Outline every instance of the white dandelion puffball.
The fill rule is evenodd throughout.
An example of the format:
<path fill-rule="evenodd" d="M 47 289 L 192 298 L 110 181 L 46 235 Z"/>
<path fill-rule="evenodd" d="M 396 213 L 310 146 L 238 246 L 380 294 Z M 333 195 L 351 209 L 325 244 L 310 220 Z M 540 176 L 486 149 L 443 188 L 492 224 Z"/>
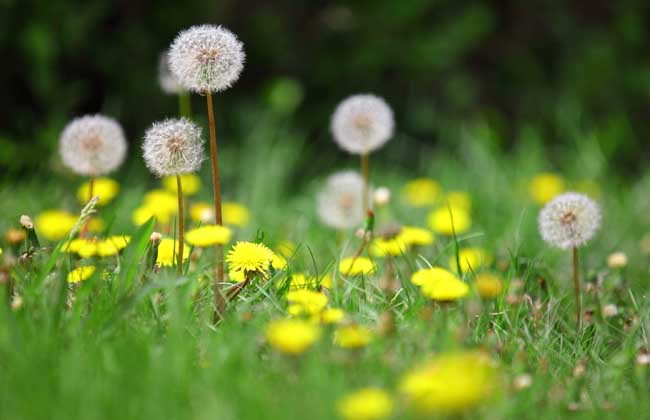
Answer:
<path fill-rule="evenodd" d="M 121 126 L 116 120 L 102 115 L 88 115 L 72 120 L 64 129 L 59 140 L 59 149 L 64 165 L 79 175 L 96 176 L 107 174 L 117 168 L 125 159 L 127 148 L 127 143 Z"/>
<path fill-rule="evenodd" d="M 380 97 L 370 94 L 360 94 L 351 96 L 342 101 L 337 107 L 333 115 L 331 123 L 331 130 L 337 144 L 343 149 L 353 154 L 362 154 L 371 152 L 380 148 L 392 137 L 394 128 L 394 119 L 393 112 L 388 104 Z"/>
<path fill-rule="evenodd" d="M 158 70 L 158 80 L 161 88 L 165 93 L 170 94 L 177 94 L 182 93 L 186 91 L 175 76 L 171 71 L 169 65 L 169 54 L 167 50 L 160 55 Z"/>
<path fill-rule="evenodd" d="M 351 171 L 342 171 L 332 175 L 327 178 L 325 187 L 319 194 L 317 198 L 318 204 L 318 214 L 324 224 L 337 229 L 349 229 L 358 226 L 364 219 L 362 198 L 364 187 L 364 183 L 363 179 L 357 172 Z"/>
<path fill-rule="evenodd" d="M 202 25 L 193 27 L 180 32 L 170 47 L 169 54 L 170 69 L 182 86 L 189 90 L 199 93 L 222 91 L 230 87 L 237 81 L 244 66 L 245 56 L 243 45 L 233 33 L 220 26 Z"/>
<path fill-rule="evenodd" d="M 544 240 L 553 246 L 563 249 L 567 249 L 582 246 L 592 238 L 600 227 L 601 219 L 600 207 L 591 199 L 583 194 L 572 192 L 567 192 L 556 197 L 541 210 L 538 221 L 541 235 Z"/>
<path fill-rule="evenodd" d="M 194 172 L 198 170 L 203 159 L 203 140 L 201 134 L 201 128 L 186 118 L 170 119 L 155 123 L 146 131 L 143 146 L 143 155 L 146 165 L 151 172 L 160 177 L 176 175 Z"/>

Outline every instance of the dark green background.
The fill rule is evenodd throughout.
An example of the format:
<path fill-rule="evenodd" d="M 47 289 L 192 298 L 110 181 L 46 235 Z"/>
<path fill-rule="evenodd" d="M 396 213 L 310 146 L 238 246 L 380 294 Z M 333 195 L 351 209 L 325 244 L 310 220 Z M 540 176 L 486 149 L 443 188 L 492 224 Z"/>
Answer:
<path fill-rule="evenodd" d="M 329 140 L 329 116 L 337 101 L 351 93 L 369 91 L 385 96 L 395 109 L 400 139 L 408 139 L 400 160 L 422 145 L 454 144 L 460 127 L 487 127 L 485 137 L 506 150 L 529 137 L 557 146 L 587 138 L 599 143 L 605 157 L 626 171 L 638 172 L 647 162 L 650 94 L 649 1 L 640 0 L 545 1 L 365 0 L 350 2 L 327 2 L 302 0 L 258 1 L 130 1 L 0 0 L 0 81 L 0 165 L 5 173 L 20 175 L 35 167 L 50 165 L 59 132 L 70 118 L 86 113 L 102 112 L 121 120 L 134 146 L 150 122 L 177 113 L 177 101 L 159 91 L 156 73 L 158 56 L 180 30 L 197 23 L 221 23 L 239 35 L 245 44 L 247 63 L 239 83 L 216 99 L 220 133 L 235 143 L 248 122 L 259 115 L 278 114 L 313 143 L 305 155 L 336 154 L 335 148 L 320 146 Z M 294 114 L 290 92 L 304 95 Z M 279 82 L 288 77 L 299 85 L 298 93 Z M 193 96 L 193 107 L 203 115 L 201 97 Z"/>

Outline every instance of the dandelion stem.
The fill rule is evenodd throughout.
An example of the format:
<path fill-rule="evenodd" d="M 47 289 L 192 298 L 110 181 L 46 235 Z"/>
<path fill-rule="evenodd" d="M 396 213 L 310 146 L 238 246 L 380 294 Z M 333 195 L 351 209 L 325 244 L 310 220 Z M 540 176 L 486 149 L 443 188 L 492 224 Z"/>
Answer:
<path fill-rule="evenodd" d="M 362 200 L 363 204 L 364 214 L 369 210 L 369 156 L 367 152 L 361 153 L 361 170 L 364 184 L 363 189 L 363 195 Z"/>
<path fill-rule="evenodd" d="M 218 154 L 214 116 L 212 96 L 210 91 L 206 92 L 209 123 L 211 159 L 215 213 L 215 219 L 216 225 L 222 225 L 222 215 L 221 196 L 218 163 Z M 223 250 L 221 245 L 216 246 L 217 256 L 217 274 L 214 285 L 215 306 L 214 321 L 217 322 L 220 318 L 225 308 L 225 300 L 221 291 L 221 285 L 223 281 L 224 268 L 223 265 Z"/>
<path fill-rule="evenodd" d="M 179 273 L 182 273 L 183 269 L 184 238 L 184 209 L 183 196 L 181 176 L 177 174 L 176 177 L 177 184 L 178 206 L 178 254 L 177 261 L 178 269 Z"/>
<path fill-rule="evenodd" d="M 582 324 L 582 317 L 581 300 L 580 285 L 579 264 L 578 251 L 577 247 L 573 247 L 573 276 L 575 293 L 577 322 L 576 326 L 578 331 L 580 331 Z"/>
<path fill-rule="evenodd" d="M 191 104 L 190 99 L 189 92 L 186 91 L 179 93 L 178 97 L 179 101 L 179 112 L 181 117 L 191 118 Z"/>
<path fill-rule="evenodd" d="M 88 201 L 90 201 L 94 196 L 94 190 L 95 178 L 94 176 L 90 176 L 88 184 L 88 190 L 89 192 L 88 197 Z M 80 238 L 85 238 L 87 235 L 89 220 L 88 218 L 84 224 L 82 229 L 80 233 Z"/>

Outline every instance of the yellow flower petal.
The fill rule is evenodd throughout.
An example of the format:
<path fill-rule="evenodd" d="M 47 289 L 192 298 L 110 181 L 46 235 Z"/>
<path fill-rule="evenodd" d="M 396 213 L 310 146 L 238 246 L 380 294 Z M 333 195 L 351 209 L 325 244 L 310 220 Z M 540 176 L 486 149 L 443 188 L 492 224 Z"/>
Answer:
<path fill-rule="evenodd" d="M 454 231 L 457 235 L 462 234 L 468 231 L 471 225 L 471 218 L 469 214 L 465 209 L 459 208 L 450 208 L 446 207 L 442 207 L 429 213 L 428 220 L 429 226 L 434 232 L 445 235 L 452 235 Z M 453 216 L 453 224 L 452 221 L 452 214 Z"/>
<path fill-rule="evenodd" d="M 93 191 L 93 196 L 100 196 L 97 205 L 102 206 L 109 204 L 116 196 L 119 192 L 119 183 L 113 179 L 101 177 L 94 180 Z M 86 204 L 90 198 L 90 184 L 88 180 L 81 185 L 77 191 L 77 198 L 80 204 Z"/>
<path fill-rule="evenodd" d="M 227 227 L 216 225 L 207 225 L 187 231 L 185 237 L 187 242 L 193 246 L 202 247 L 207 247 L 219 244 L 222 245 L 227 244 L 230 240 L 233 232 Z"/>
<path fill-rule="evenodd" d="M 357 276 L 361 274 L 366 275 L 371 274 L 375 272 L 375 266 L 373 262 L 369 258 L 361 256 L 355 259 L 352 257 L 347 257 L 341 260 L 339 266 L 339 272 L 343 275 Z"/>
<path fill-rule="evenodd" d="M 76 268 L 69 272 L 67 276 L 67 281 L 70 283 L 76 283 L 87 280 L 89 278 L 93 275 L 96 269 L 95 266 L 83 266 Z"/>
<path fill-rule="evenodd" d="M 266 338 L 271 346 L 275 349 L 283 353 L 291 355 L 298 355 L 303 353 L 317 341 L 320 337 L 320 330 L 318 326 L 309 322 L 297 319 L 284 319 L 270 322 L 266 329 Z"/>
<path fill-rule="evenodd" d="M 431 206 L 439 199 L 442 189 L 439 183 L 432 179 L 426 178 L 417 178 L 406 183 L 402 190 L 402 195 L 405 202 L 414 207 L 420 207 Z"/>

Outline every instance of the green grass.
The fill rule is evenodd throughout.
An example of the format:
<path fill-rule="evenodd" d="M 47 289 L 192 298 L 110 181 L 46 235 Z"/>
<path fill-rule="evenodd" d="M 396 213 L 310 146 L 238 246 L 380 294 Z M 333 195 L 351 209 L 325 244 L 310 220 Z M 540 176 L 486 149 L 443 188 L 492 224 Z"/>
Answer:
<path fill-rule="evenodd" d="M 472 232 L 458 236 L 460 246 L 482 246 L 491 252 L 506 284 L 522 284 L 517 296 L 530 296 L 515 304 L 504 298 L 482 303 L 475 294 L 450 308 L 446 329 L 440 312 L 408 282 L 413 269 L 431 264 L 445 265 L 454 253 L 454 240 L 438 236 L 435 245 L 395 260 L 396 273 L 404 288 L 390 301 L 377 286 L 385 265 L 378 259 L 379 274 L 365 279 L 365 291 L 358 279 L 344 280 L 330 291 L 330 304 L 344 309 L 350 319 L 375 329 L 383 313 L 394 316 L 395 333 L 378 336 L 367 348 L 355 353 L 335 347 L 329 327 L 315 346 L 299 358 L 288 358 L 271 350 L 262 333 L 268 320 L 285 316 L 287 303 L 277 285 L 286 275 L 279 271 L 265 284 L 256 283 L 244 291 L 221 324 L 211 325 L 212 297 L 208 286 L 215 262 L 205 252 L 186 276 L 178 277 L 172 269 L 155 274 L 146 269 L 147 238 L 153 226 L 134 228 L 129 219 L 143 192 L 157 185 L 144 171 L 138 157 L 116 176 L 123 188 L 117 200 L 99 214 L 110 222 L 112 232 L 133 235 L 130 247 L 118 258 L 95 262 L 110 273 L 107 277 L 97 275 L 80 285 L 71 308 L 66 308 L 65 274 L 77 263 L 71 255 L 53 252 L 54 243 L 2 273 L 14 279 L 24 303 L 19 311 L 10 310 L 5 293 L 0 294 L 0 419 L 30 419 L 331 419 L 336 418 L 335 402 L 359 387 L 378 386 L 394 392 L 401 376 L 433 353 L 463 348 L 479 348 L 500 363 L 496 397 L 464 415 L 468 418 L 645 418 L 650 408 L 650 367 L 634 364 L 640 347 L 650 347 L 649 257 L 639 246 L 648 225 L 650 176 L 626 181 L 604 158 L 596 141 L 589 138 L 570 144 L 559 154 L 546 151 L 539 140 L 528 138 L 508 153 L 499 150 L 479 128 L 457 135 L 457 147 L 452 150 L 415 149 L 403 135 L 371 159 L 373 184 L 389 186 L 394 195 L 389 208 L 377 212 L 378 225 L 392 221 L 425 227 L 427 210 L 410 209 L 399 200 L 399 188 L 410 178 L 428 175 L 440 181 L 447 190 L 460 189 L 472 194 Z M 253 215 L 250 225 L 236 232 L 236 239 L 253 240 L 260 231 L 269 246 L 287 238 L 301 245 L 289 264 L 290 270 L 319 276 L 335 267 L 342 256 L 351 255 L 359 244 L 352 231 L 342 236 L 320 224 L 315 212 L 315 194 L 334 163 L 326 158 L 315 159 L 313 167 L 301 161 L 306 156 L 314 158 L 313 148 L 335 150 L 325 137 L 313 146 L 303 136 L 263 117 L 243 134 L 241 147 L 223 141 L 224 194 L 249 206 Z M 538 235 L 536 221 L 539 208 L 526 198 L 525 183 L 535 172 L 555 169 L 571 180 L 594 179 L 600 186 L 604 217 L 602 231 L 582 252 L 583 285 L 601 280 L 600 302 L 617 304 L 620 315 L 602 321 L 597 317 L 577 335 L 574 328 L 570 254 L 547 248 Z M 78 210 L 74 195 L 79 179 L 46 173 L 3 186 L 0 194 L 3 207 L 0 228 L 17 227 L 18 216 L 56 207 Z M 619 271 L 607 269 L 606 256 L 619 249 L 628 255 L 629 267 Z M 525 372 L 532 376 L 532 387 L 517 392 L 513 380 Z M 210 199 L 208 163 L 203 166 L 201 198 Z M 584 308 L 599 313 L 595 293 L 584 291 Z M 399 398 L 395 418 L 410 418 Z M 342 157 L 337 166 L 357 166 L 353 157 Z M 587 366 L 583 375 L 573 374 L 580 362 Z M 5 267 L 12 251 L 4 244 Z M 571 413 L 569 406 L 577 401 L 579 410 Z M 539 278 L 544 278 L 548 288 L 541 288 Z"/>

